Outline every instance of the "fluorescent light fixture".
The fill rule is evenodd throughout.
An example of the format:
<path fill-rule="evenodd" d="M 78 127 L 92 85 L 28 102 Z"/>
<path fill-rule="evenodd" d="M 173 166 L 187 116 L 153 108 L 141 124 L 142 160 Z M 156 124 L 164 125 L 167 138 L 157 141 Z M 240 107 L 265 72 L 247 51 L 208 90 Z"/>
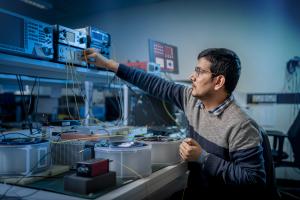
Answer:
<path fill-rule="evenodd" d="M 32 6 L 36 7 L 40 9 L 45 9 L 43 10 L 51 9 L 53 7 L 51 3 L 45 1 L 39 0 L 19 0 L 21 1 Z"/>

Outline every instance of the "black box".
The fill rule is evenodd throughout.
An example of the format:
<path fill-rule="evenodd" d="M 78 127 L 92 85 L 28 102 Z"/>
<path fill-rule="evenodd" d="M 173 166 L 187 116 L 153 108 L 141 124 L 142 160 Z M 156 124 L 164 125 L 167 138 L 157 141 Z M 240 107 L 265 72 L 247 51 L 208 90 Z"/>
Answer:
<path fill-rule="evenodd" d="M 101 175 L 109 172 L 109 160 L 107 159 L 101 159 L 97 158 L 99 159 L 93 159 L 85 161 L 81 161 L 76 163 L 77 175 L 78 176 L 89 177 L 93 177 Z"/>
<path fill-rule="evenodd" d="M 106 188 L 111 187 L 116 185 L 116 172 L 111 171 L 105 174 L 99 176 L 91 177 L 84 177 L 76 176 L 76 174 L 69 175 L 64 177 L 64 190 L 76 193 L 82 194 L 86 194 L 98 192 Z"/>

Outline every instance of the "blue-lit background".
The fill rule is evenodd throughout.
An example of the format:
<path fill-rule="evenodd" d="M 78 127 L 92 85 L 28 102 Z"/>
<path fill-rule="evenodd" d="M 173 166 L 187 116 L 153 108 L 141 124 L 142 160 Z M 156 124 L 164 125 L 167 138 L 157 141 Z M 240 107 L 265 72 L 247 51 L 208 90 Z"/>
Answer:
<path fill-rule="evenodd" d="M 112 58 L 122 62 L 130 60 L 149 61 L 148 39 L 158 40 L 178 47 L 179 75 L 169 74 L 173 80 L 187 80 L 195 65 L 198 53 L 208 47 L 224 47 L 234 50 L 240 57 L 242 64 L 242 74 L 236 92 L 236 97 L 247 111 L 251 115 L 263 126 L 286 132 L 292 123 L 299 109 L 299 105 L 291 104 L 247 104 L 246 95 L 250 93 L 286 93 L 290 92 L 299 93 L 299 68 L 292 77 L 286 70 L 287 62 L 296 56 L 300 56 L 300 1 L 294 0 L 206 0 L 135 0 L 131 1 L 113 0 L 98 0 L 74 1 L 68 0 L 38 1 L 47 7 L 42 9 L 36 8 L 22 1 L 10 0 L 1 0 L 0 7 L 15 12 L 52 24 L 60 24 L 72 28 L 79 28 L 91 25 L 97 26 L 110 33 L 112 37 Z M 300 179 L 300 171 L 278 169 L 278 176 Z M 13 87 L 2 81 L 0 86 L 3 90 Z M 292 156 L 292 148 L 286 145 L 285 150 Z"/>

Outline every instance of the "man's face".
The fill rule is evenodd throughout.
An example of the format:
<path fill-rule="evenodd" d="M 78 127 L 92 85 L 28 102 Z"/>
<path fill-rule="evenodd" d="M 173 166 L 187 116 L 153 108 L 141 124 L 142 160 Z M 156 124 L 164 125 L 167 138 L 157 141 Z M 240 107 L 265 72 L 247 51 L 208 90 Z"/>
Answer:
<path fill-rule="evenodd" d="M 214 90 L 214 81 L 212 77 L 213 74 L 212 73 L 210 70 L 211 63 L 205 58 L 203 57 L 199 59 L 195 70 L 190 77 L 190 79 L 192 82 L 192 95 L 200 99 L 205 99 L 205 98 L 210 96 Z"/>

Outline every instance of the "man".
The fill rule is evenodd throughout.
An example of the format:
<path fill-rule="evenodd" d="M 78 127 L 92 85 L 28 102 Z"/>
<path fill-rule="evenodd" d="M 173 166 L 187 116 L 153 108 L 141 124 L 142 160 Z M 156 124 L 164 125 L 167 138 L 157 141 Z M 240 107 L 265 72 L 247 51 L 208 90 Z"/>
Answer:
<path fill-rule="evenodd" d="M 115 72 L 121 78 L 135 85 L 153 95 L 157 97 L 171 102 L 184 111 L 189 122 L 189 132 L 188 137 L 181 143 L 179 151 L 182 159 L 189 162 L 189 172 L 188 186 L 185 191 L 184 198 L 191 198 L 195 195 L 212 198 L 216 197 L 231 198 L 241 198 L 254 197 L 263 191 L 266 180 L 262 150 L 262 141 L 258 126 L 250 117 L 246 115 L 236 103 L 232 95 L 239 79 L 241 69 L 239 57 L 232 51 L 222 48 L 213 48 L 202 51 L 198 56 L 198 61 L 194 71 L 190 77 L 192 84 L 192 88 L 187 87 L 173 83 L 133 68 L 120 64 L 113 60 L 109 60 L 100 55 L 93 49 L 88 49 L 85 51 L 87 59 L 93 58 L 95 62 L 90 62 L 100 67 L 104 67 Z"/>

